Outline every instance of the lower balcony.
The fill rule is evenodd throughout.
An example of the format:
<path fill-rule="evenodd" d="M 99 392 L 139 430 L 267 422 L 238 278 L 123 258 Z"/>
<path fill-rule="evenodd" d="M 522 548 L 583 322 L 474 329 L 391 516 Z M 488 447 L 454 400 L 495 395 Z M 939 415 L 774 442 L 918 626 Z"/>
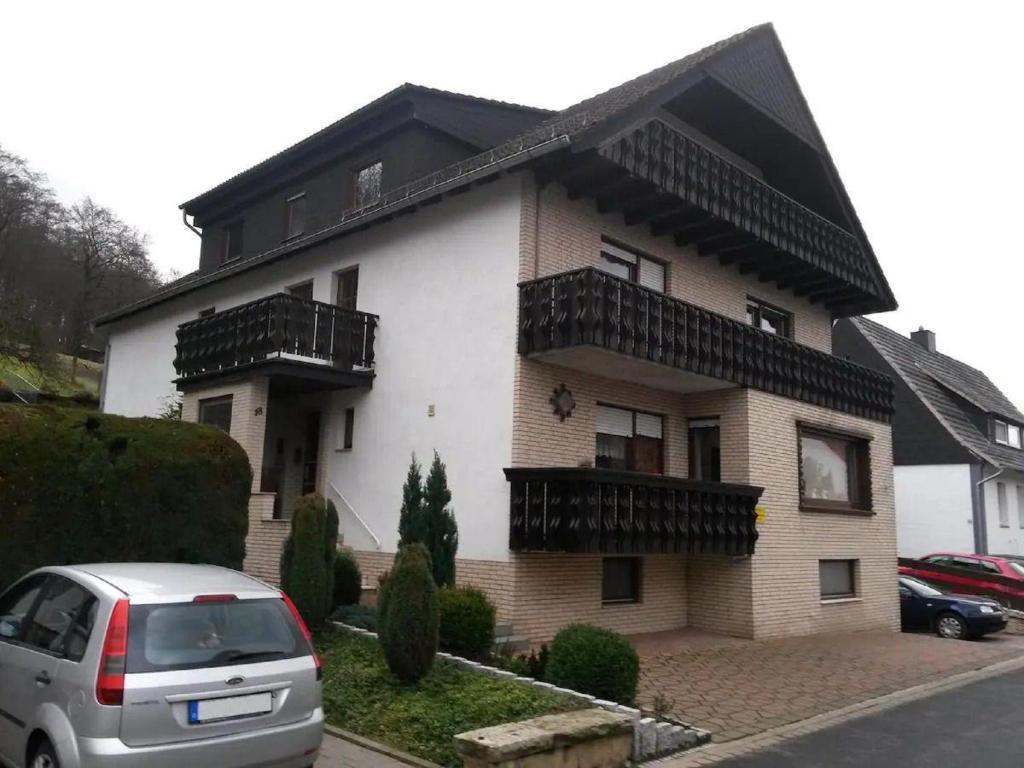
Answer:
<path fill-rule="evenodd" d="M 893 410 L 893 385 L 888 376 L 832 355 L 590 267 L 520 283 L 519 288 L 519 352 L 576 369 L 665 389 L 686 392 L 738 385 L 875 420 L 889 421 Z"/>
<path fill-rule="evenodd" d="M 508 468 L 503 471 L 511 485 L 510 522 L 510 550 L 521 552 L 624 553 L 634 554 L 683 553 L 753 554 L 757 537 L 755 507 L 763 489 L 751 486 L 699 481 L 665 476 L 592 468 L 558 468 Z"/>
<path fill-rule="evenodd" d="M 178 387 L 256 372 L 269 377 L 273 391 L 315 391 L 373 384 L 374 342 L 378 316 L 281 293 L 263 298 L 181 324 L 177 330 L 175 366 Z"/>

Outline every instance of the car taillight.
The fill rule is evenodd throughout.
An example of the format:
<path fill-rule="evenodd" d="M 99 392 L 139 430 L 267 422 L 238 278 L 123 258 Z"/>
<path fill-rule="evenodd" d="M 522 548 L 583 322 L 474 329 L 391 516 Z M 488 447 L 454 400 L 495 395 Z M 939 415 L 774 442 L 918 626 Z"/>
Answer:
<path fill-rule="evenodd" d="M 316 669 L 316 680 L 322 680 L 322 668 L 320 659 L 313 645 L 312 635 L 296 607 L 288 595 L 282 591 L 281 596 L 299 627 L 301 632 L 309 645 L 310 652 L 313 657 Z"/>
<path fill-rule="evenodd" d="M 123 703 L 128 635 L 129 599 L 123 598 L 115 604 L 109 620 L 100 659 L 96 687 L 96 695 L 99 704 L 119 706 Z"/>

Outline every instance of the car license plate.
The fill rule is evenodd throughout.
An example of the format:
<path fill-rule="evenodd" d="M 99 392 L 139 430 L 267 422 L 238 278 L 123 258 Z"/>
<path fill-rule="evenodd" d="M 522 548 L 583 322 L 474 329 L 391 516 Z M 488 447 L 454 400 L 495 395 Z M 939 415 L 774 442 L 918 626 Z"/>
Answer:
<path fill-rule="evenodd" d="M 268 713 L 273 710 L 273 695 L 269 692 L 242 696 L 197 700 L 189 701 L 189 724 L 198 724 Z"/>

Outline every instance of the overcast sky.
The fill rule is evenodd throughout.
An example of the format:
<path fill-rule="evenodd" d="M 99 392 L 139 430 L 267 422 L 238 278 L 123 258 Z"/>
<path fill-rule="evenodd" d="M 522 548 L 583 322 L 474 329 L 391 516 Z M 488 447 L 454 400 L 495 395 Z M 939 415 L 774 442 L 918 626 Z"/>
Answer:
<path fill-rule="evenodd" d="M 982 369 L 1024 409 L 1024 353 L 1021 348 L 1024 175 L 1022 109 L 1024 58 L 1020 36 L 1024 4 L 911 2 L 792 2 L 559 2 L 471 3 L 141 2 L 19 2 L 5 5 L 0 50 L 0 143 L 45 173 L 66 202 L 88 194 L 149 235 L 152 258 L 161 270 L 191 271 L 198 263 L 198 239 L 182 225 L 177 205 L 346 114 L 405 81 L 553 109 L 562 108 L 759 22 L 773 21 L 832 155 L 901 307 L 876 319 L 904 333 L 923 325 L 937 332 L 939 349 Z"/>

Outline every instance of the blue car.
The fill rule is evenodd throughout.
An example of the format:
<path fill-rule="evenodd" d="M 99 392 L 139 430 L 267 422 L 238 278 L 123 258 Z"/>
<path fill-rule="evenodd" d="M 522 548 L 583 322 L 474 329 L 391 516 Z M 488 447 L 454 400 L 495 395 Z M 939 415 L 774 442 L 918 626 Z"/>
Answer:
<path fill-rule="evenodd" d="M 940 637 L 950 639 L 970 639 L 1001 631 L 1007 626 L 1008 614 L 1005 608 L 995 600 L 987 597 L 944 593 L 925 583 L 909 576 L 899 576 L 899 586 L 902 630 L 927 630 L 936 632 Z"/>

